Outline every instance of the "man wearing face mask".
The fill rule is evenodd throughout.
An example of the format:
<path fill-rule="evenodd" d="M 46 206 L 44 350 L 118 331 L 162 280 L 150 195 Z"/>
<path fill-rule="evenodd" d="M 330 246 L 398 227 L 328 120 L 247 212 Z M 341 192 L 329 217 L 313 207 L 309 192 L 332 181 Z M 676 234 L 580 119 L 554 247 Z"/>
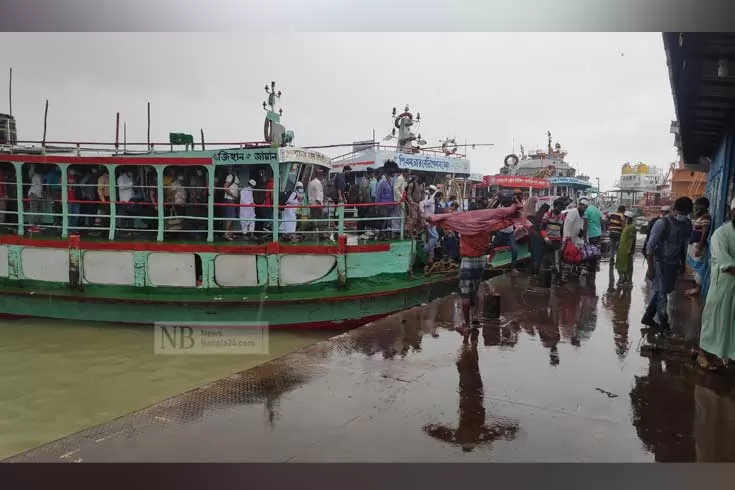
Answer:
<path fill-rule="evenodd" d="M 675 201 L 673 213 L 658 220 L 651 230 L 645 252 L 648 259 L 648 269 L 646 276 L 652 283 L 652 297 L 641 321 L 643 325 L 664 330 L 670 330 L 667 308 L 668 304 L 668 295 L 674 291 L 678 277 L 685 271 L 685 264 L 688 241 L 692 231 L 692 223 L 689 216 L 693 210 L 693 201 L 687 197 L 681 197 Z M 658 314 L 658 323 L 655 321 Z"/>
<path fill-rule="evenodd" d="M 721 361 L 735 360 L 735 298 L 735 197 L 730 203 L 730 212 L 731 220 L 721 225 L 712 235 L 710 242 L 710 284 L 702 317 L 702 327 L 700 337 L 700 351 L 697 361 L 700 367 L 707 371 L 715 371 L 721 369 L 725 363 Z"/>

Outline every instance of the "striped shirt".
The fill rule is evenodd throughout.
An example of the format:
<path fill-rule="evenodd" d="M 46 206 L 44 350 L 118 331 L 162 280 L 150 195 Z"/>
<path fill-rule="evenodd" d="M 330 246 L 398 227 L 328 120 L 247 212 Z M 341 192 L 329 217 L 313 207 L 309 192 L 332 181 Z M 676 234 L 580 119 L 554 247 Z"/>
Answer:
<path fill-rule="evenodd" d="M 620 237 L 625 222 L 625 218 L 623 214 L 619 212 L 614 212 L 609 215 L 608 220 L 608 230 L 611 237 Z"/>

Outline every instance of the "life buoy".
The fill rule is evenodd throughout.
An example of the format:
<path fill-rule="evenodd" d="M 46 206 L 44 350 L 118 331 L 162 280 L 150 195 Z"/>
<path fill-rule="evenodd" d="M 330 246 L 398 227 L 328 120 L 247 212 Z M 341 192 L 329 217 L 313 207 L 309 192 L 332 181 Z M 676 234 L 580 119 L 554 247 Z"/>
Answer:
<path fill-rule="evenodd" d="M 504 164 L 506 167 L 510 166 L 514 166 L 518 164 L 519 163 L 519 159 L 517 155 L 513 154 L 510 154 L 506 156 L 504 160 Z"/>
<path fill-rule="evenodd" d="M 458 148 L 456 143 L 454 139 L 449 139 L 451 140 L 444 141 L 442 145 L 442 151 L 447 155 L 451 155 L 456 153 Z"/>
<path fill-rule="evenodd" d="M 400 129 L 400 120 L 404 118 L 405 117 L 412 121 L 413 119 L 413 115 L 409 112 L 404 112 L 396 117 L 394 124 L 397 129 Z"/>

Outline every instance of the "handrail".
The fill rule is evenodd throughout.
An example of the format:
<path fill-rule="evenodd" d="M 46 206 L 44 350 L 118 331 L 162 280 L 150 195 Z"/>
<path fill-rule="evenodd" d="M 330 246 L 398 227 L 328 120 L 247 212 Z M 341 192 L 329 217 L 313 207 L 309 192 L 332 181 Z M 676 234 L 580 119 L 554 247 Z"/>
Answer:
<path fill-rule="evenodd" d="M 264 230 L 258 233 L 263 237 L 269 236 L 271 241 L 278 242 L 280 229 L 284 222 L 293 223 L 293 215 L 279 217 L 280 212 L 296 209 L 296 215 L 311 214 L 308 220 L 301 218 L 297 222 L 325 223 L 326 228 L 322 230 L 297 230 L 296 234 L 325 233 L 344 233 L 360 222 L 382 222 L 394 232 L 404 236 L 405 212 L 382 213 L 378 216 L 345 217 L 345 209 L 355 211 L 364 207 L 402 206 L 403 202 L 352 204 L 327 200 L 322 204 L 288 204 L 278 202 L 281 195 L 277 189 L 251 189 L 254 194 L 261 193 L 271 194 L 271 203 L 214 202 L 214 191 L 226 189 L 214 183 L 214 172 L 207 170 L 206 186 L 164 184 L 163 167 L 155 167 L 155 184 L 149 183 L 133 186 L 131 199 L 121 198 L 119 185 L 114 177 L 120 164 L 116 163 L 101 164 L 109 176 L 108 181 L 70 182 L 69 164 L 57 164 L 57 179 L 51 185 L 43 181 L 39 197 L 30 191 L 37 183 L 23 181 L 23 162 L 0 164 L 0 197 L 6 201 L 8 211 L 0 213 L 18 221 L 4 224 L 16 224 L 18 236 L 33 235 L 44 230 L 58 230 L 62 238 L 67 238 L 70 234 L 89 231 L 101 232 L 110 240 L 117 240 L 124 232 L 140 232 L 162 243 L 169 234 L 206 234 L 207 243 L 215 242 L 215 234 L 228 232 L 232 227 L 248 220 L 264 223 Z M 233 215 L 229 208 L 267 210 L 251 218 Z M 186 197 L 178 202 L 172 192 L 177 190 L 183 191 Z M 230 225 L 220 230 L 218 225 L 229 221 Z M 323 213 L 314 213 L 313 209 L 322 209 Z M 15 180 L 10 179 L 14 168 Z"/>

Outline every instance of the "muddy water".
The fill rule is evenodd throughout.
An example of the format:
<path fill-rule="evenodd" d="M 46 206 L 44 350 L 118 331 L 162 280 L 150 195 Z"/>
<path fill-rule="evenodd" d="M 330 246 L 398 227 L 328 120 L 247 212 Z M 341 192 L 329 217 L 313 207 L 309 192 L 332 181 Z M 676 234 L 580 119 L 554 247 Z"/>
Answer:
<path fill-rule="evenodd" d="M 0 345 L 0 459 L 94 425 L 98 424 L 169 397 L 254 366 L 329 337 L 333 332 L 269 332 L 269 355 L 195 355 L 167 356 L 154 354 L 154 337 L 152 328 L 44 320 L 21 320 L 17 321 L 0 321 L 1 340 Z"/>

